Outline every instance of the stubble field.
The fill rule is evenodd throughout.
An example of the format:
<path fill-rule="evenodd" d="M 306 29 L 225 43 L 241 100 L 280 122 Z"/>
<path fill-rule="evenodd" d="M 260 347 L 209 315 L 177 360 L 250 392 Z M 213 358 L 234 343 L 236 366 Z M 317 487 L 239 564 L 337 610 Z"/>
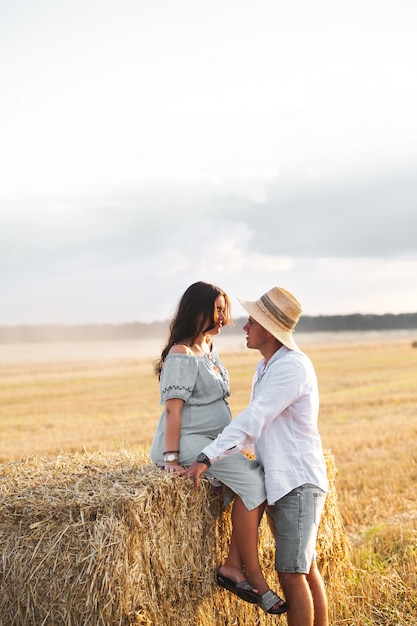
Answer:
<path fill-rule="evenodd" d="M 417 349 L 413 349 L 410 340 L 387 341 L 362 341 L 358 339 L 349 343 L 314 344 L 302 346 L 314 362 L 319 379 L 321 398 L 320 427 L 324 448 L 332 450 L 338 470 L 337 487 L 340 509 L 352 550 L 354 569 L 351 580 L 339 583 L 351 586 L 351 602 L 333 617 L 333 625 L 365 626 L 372 624 L 403 626 L 417 624 L 417 512 L 416 492 L 417 474 Z M 0 363 L 0 462 L 5 463 L 29 455 L 55 454 L 60 451 L 82 451 L 132 449 L 149 444 L 160 412 L 158 382 L 153 373 L 152 360 L 118 359 L 101 359 L 96 361 L 28 362 Z M 247 404 L 254 365 L 259 359 L 259 353 L 249 352 L 221 355 L 231 377 L 232 394 L 230 404 L 234 415 Z M 333 580 L 333 594 L 338 589 Z"/>

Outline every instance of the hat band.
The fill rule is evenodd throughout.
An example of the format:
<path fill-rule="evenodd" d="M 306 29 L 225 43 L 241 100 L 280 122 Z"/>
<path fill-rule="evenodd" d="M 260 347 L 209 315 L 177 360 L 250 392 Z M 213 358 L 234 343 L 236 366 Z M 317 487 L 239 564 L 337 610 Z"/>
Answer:
<path fill-rule="evenodd" d="M 287 330 L 292 330 L 295 324 L 293 320 L 286 316 L 285 313 L 274 304 L 267 294 L 264 294 L 260 299 L 265 308 L 273 317 L 277 321 Z"/>

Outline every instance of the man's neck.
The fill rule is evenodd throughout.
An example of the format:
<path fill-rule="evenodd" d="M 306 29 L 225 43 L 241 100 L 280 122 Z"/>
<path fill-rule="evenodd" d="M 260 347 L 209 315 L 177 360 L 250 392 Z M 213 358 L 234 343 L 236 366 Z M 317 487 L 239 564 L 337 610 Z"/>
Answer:
<path fill-rule="evenodd" d="M 283 345 L 280 341 L 272 337 L 270 338 L 272 339 L 265 343 L 260 350 L 261 353 L 264 359 L 266 365 L 270 359 Z"/>

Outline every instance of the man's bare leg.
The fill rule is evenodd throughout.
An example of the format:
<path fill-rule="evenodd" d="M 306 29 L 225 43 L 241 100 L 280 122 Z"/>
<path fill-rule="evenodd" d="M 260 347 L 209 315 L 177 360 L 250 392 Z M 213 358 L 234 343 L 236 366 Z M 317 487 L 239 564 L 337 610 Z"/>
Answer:
<path fill-rule="evenodd" d="M 309 585 L 313 599 L 314 611 L 314 626 L 328 626 L 329 623 L 328 618 L 328 602 L 324 583 L 315 561 L 313 560 L 310 572 L 307 576 L 307 581 Z"/>
<path fill-rule="evenodd" d="M 280 582 L 284 592 L 286 600 L 289 606 L 289 610 L 287 614 L 288 626 L 328 626 L 328 606 L 325 588 L 322 578 L 315 561 L 313 561 L 309 575 L 294 573 L 279 573 Z"/>
<path fill-rule="evenodd" d="M 287 615 L 288 626 L 314 626 L 314 611 L 313 600 L 310 588 L 308 584 L 306 575 L 301 573 L 285 573 L 279 572 L 279 578 L 289 609 Z"/>

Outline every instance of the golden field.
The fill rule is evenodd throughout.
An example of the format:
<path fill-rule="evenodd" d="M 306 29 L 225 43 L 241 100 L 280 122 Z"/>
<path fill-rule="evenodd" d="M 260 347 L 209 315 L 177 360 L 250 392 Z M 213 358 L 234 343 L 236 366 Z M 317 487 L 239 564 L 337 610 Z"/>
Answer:
<path fill-rule="evenodd" d="M 340 510 L 352 549 L 354 570 L 348 580 L 332 581 L 332 594 L 336 596 L 338 584 L 349 591 L 349 602 L 332 613 L 332 624 L 358 626 L 377 624 L 388 626 L 411 626 L 417 623 L 417 507 L 416 496 L 417 462 L 417 352 L 406 339 L 389 341 L 356 339 L 348 343 L 337 343 L 302 345 L 315 364 L 321 391 L 320 427 L 324 448 L 332 451 L 338 471 L 337 488 Z M 149 444 L 160 412 L 158 382 L 153 373 L 151 360 L 130 358 L 37 362 L 4 362 L 0 364 L 0 462 L 4 463 L 29 455 L 55 454 L 60 451 L 83 451 L 133 449 Z M 232 393 L 230 404 L 234 415 L 248 402 L 253 368 L 259 357 L 258 353 L 248 352 L 221 355 L 231 377 Z"/>

